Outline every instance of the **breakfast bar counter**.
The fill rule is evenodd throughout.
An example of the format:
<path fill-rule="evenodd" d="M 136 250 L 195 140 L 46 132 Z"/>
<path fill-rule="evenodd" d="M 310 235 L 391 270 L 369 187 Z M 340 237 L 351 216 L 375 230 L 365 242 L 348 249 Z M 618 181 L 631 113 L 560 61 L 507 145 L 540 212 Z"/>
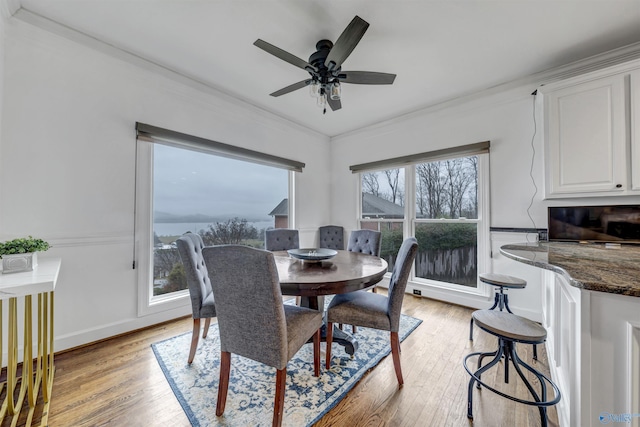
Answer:
<path fill-rule="evenodd" d="M 562 398 L 557 407 L 560 426 L 565 427 L 575 426 L 594 427 L 610 423 L 623 422 L 629 425 L 640 426 L 640 325 L 640 285 L 640 247 L 631 244 L 609 245 L 603 243 L 551 242 L 506 244 L 499 251 L 510 259 L 540 268 L 540 283 L 531 285 L 540 287 L 542 324 L 547 332 L 546 350 L 552 378 L 561 390 Z"/>
<path fill-rule="evenodd" d="M 502 246 L 500 250 L 503 255 L 514 260 L 552 271 L 561 275 L 572 286 L 586 290 L 611 293 L 636 297 L 640 297 L 640 245 L 607 245 L 603 243 L 545 242 L 512 244 Z"/>

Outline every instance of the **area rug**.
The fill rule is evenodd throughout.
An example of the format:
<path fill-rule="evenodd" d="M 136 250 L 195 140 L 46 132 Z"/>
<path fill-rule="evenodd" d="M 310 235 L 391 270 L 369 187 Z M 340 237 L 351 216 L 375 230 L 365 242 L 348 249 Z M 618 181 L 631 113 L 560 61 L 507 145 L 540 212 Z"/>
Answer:
<path fill-rule="evenodd" d="M 220 360 L 220 351 L 217 324 L 211 326 L 208 337 L 200 342 L 194 361 L 190 367 L 186 362 L 191 338 L 190 332 L 153 344 L 154 353 L 173 391 L 193 426 L 263 426 L 272 424 L 276 369 L 240 356 L 232 355 L 229 390 L 224 414 L 220 418 L 215 416 Z M 342 346 L 334 344 L 332 348 L 332 368 L 328 371 L 324 369 L 324 342 L 322 346 L 321 377 L 313 377 L 313 359 L 312 344 L 306 344 L 287 365 L 286 393 L 284 408 L 283 425 L 293 427 L 311 426 L 339 402 L 360 379 L 383 358 L 390 353 L 389 332 L 359 327 L 356 335 L 359 347 L 353 358 L 345 352 Z M 402 341 L 423 321 L 402 314 L 399 335 Z M 394 376 L 388 380 L 396 381 Z M 345 330 L 350 330 L 350 326 L 346 326 Z"/>

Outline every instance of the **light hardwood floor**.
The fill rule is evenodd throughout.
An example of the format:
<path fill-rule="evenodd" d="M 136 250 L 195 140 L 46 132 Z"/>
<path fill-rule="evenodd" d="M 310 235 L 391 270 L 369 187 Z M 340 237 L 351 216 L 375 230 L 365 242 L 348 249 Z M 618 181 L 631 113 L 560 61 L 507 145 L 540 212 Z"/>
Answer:
<path fill-rule="evenodd" d="M 398 390 L 391 356 L 386 357 L 357 384 L 340 403 L 320 420 L 315 426 L 540 426 L 540 416 L 536 408 L 509 401 L 486 390 L 474 393 L 474 422 L 466 418 L 468 375 L 462 365 L 463 356 L 474 351 L 495 349 L 498 340 L 475 327 L 474 342 L 468 340 L 471 309 L 424 298 L 405 295 L 403 313 L 422 319 L 423 323 L 403 342 L 401 356 L 405 385 Z M 191 330 L 192 319 L 184 318 L 57 355 L 53 399 L 50 409 L 49 427 L 108 426 L 189 426 L 188 420 L 170 388 L 156 360 L 150 344 Z M 482 377 L 489 382 L 494 381 L 501 389 L 525 399 L 529 397 L 514 370 L 510 371 L 510 384 L 503 385 L 503 363 Z M 548 375 L 545 349 L 539 347 L 539 361 L 533 365 Z M 531 346 L 520 345 L 517 350 L 524 361 L 531 362 Z M 556 408 L 549 408 L 549 426 L 558 426 Z M 216 399 L 216 391 L 212 390 L 211 400 Z M 185 362 L 189 351 L 185 347 Z M 216 339 L 212 334 L 206 339 Z M 264 423 L 270 424 L 270 416 Z"/>

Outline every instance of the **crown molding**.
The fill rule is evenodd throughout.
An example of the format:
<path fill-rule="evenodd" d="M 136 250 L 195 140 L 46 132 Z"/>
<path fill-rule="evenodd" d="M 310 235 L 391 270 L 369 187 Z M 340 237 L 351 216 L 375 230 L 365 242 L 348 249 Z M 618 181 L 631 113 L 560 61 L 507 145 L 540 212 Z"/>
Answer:
<path fill-rule="evenodd" d="M 20 0 L 0 0 L 0 15 L 4 20 L 8 19 L 16 13 L 21 7 Z"/>

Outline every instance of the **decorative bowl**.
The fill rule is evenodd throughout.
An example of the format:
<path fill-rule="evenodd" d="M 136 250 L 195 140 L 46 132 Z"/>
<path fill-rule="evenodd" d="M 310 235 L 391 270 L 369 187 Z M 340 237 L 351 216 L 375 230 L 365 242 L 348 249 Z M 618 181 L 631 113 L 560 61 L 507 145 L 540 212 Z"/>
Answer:
<path fill-rule="evenodd" d="M 318 248 L 304 248 L 302 249 L 291 249 L 287 251 L 289 255 L 297 259 L 305 261 L 320 261 L 329 259 L 333 257 L 338 253 L 334 249 Z"/>

